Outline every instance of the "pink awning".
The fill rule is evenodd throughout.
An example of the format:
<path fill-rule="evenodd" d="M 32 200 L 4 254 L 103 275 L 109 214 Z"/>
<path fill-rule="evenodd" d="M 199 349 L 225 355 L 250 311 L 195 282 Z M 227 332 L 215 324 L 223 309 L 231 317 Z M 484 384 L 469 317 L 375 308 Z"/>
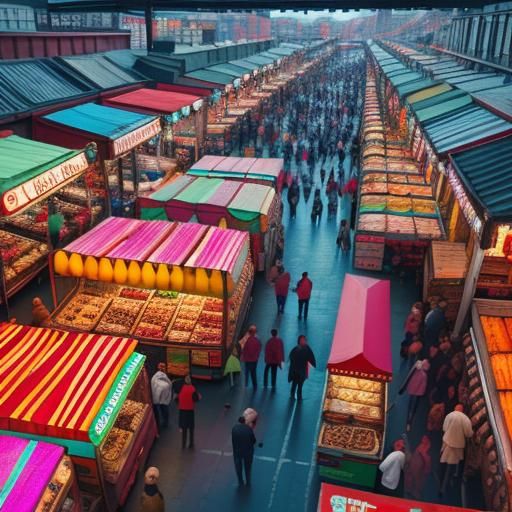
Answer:
<path fill-rule="evenodd" d="M 339 310 L 330 354 L 327 367 L 330 372 L 357 377 L 370 378 L 381 380 L 391 380 L 392 370 L 390 311 L 390 282 L 386 280 L 380 280 L 347 274 L 344 282 Z"/>
<path fill-rule="evenodd" d="M 277 179 L 283 170 L 284 164 L 283 159 L 273 158 L 258 158 L 248 171 L 248 174 L 258 174 L 268 176 L 273 176 Z"/>
<path fill-rule="evenodd" d="M 224 156 L 210 155 L 205 155 L 189 169 L 191 170 L 211 170 L 226 158 Z"/>
<path fill-rule="evenodd" d="M 221 229 L 210 227 L 207 235 L 194 253 L 185 264 L 185 266 L 213 270 L 225 271 L 232 274 L 237 262 L 240 260 L 240 254 L 243 253 L 244 245 L 248 249 L 248 244 L 249 236 L 247 232 L 229 229 Z"/>
<path fill-rule="evenodd" d="M 214 206 L 227 207 L 227 206 L 240 188 L 240 187 L 244 186 L 242 182 L 225 180 L 220 187 L 216 190 L 214 194 L 207 199 L 202 205 L 210 205 Z"/>

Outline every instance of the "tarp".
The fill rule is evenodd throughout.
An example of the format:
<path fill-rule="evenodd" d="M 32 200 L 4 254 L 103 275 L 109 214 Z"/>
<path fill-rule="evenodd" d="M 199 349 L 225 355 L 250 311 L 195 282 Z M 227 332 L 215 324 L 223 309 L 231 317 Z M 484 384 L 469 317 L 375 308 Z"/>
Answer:
<path fill-rule="evenodd" d="M 186 224 L 164 221 L 148 221 L 110 217 L 99 224 L 95 228 L 56 253 L 54 257 L 56 273 L 66 275 L 70 273 L 76 277 L 83 277 L 87 272 L 87 265 L 82 263 L 83 268 L 75 266 L 71 259 L 74 255 L 81 255 L 82 261 L 88 256 L 96 258 L 111 259 L 115 271 L 115 263 L 121 261 L 127 266 L 132 262 L 143 263 L 184 264 L 191 267 L 206 261 L 210 266 L 204 268 L 222 270 L 230 272 L 234 270 L 236 261 L 245 260 L 247 253 L 241 253 L 241 246 L 244 242 L 229 243 L 230 238 L 238 241 L 240 237 L 235 230 L 210 227 L 207 233 L 197 228 L 195 223 Z M 192 251 L 207 245 L 212 252 L 209 258 L 193 256 Z M 62 257 L 62 253 L 70 256 L 68 265 L 57 265 L 58 259 Z M 112 275 L 104 277 L 97 272 L 91 279 L 111 281 Z M 209 239 L 220 239 L 224 242 L 217 247 L 209 243 Z M 218 230 L 226 233 L 219 238 L 215 235 Z M 248 241 L 248 233 L 242 232 L 242 239 Z M 231 267 L 224 264 L 226 260 L 230 262 Z"/>
<path fill-rule="evenodd" d="M 31 512 L 35 511 L 64 454 L 64 448 L 57 445 L 11 436 L 0 435 L 0 478 L 0 509 L 4 512 Z"/>
<path fill-rule="evenodd" d="M 501 135 L 507 135 L 512 132 L 512 123 L 504 120 L 485 109 L 478 106 L 469 106 L 450 114 L 434 119 L 424 124 L 424 128 L 431 142 L 439 154 L 445 153 L 459 149 L 469 148 L 470 145 L 474 145 L 479 141 L 488 141 Z"/>
<path fill-rule="evenodd" d="M 17 186 L 70 159 L 80 152 L 57 146 L 43 143 L 23 138 L 12 134 L 10 137 L 0 138 L 0 194 Z"/>
<path fill-rule="evenodd" d="M 431 512 L 479 512 L 473 509 L 455 507 L 435 504 L 421 501 L 421 502 L 391 497 L 350 488 L 343 487 L 322 482 L 320 492 L 318 512 Z"/>
<path fill-rule="evenodd" d="M 451 155 L 451 159 L 454 164 L 457 173 L 472 196 L 480 205 L 482 210 L 486 211 L 490 217 L 501 221 L 512 222 L 512 183 L 510 177 L 510 162 L 512 162 L 512 137 L 506 137 L 493 142 L 481 145 L 466 151 Z"/>
<path fill-rule="evenodd" d="M 43 119 L 47 120 L 79 130 L 84 131 L 113 140 L 121 137 L 155 120 L 155 117 L 92 103 L 88 103 L 62 110 L 43 116 Z"/>
<path fill-rule="evenodd" d="M 137 344 L 136 340 L 118 337 L 64 331 L 11 324 L 2 324 L 0 329 L 0 429 L 14 432 L 34 434 L 89 442 L 89 429 L 122 368 L 132 355 Z"/>
<path fill-rule="evenodd" d="M 124 108 L 150 114 L 170 114 L 180 111 L 183 107 L 190 106 L 201 98 L 197 96 L 180 93 L 154 89 L 149 89 L 143 88 L 103 100 L 103 104 L 113 107 Z"/>
<path fill-rule="evenodd" d="M 391 336 L 390 315 L 390 282 L 386 280 L 380 280 L 347 274 L 344 281 L 340 305 L 334 333 L 330 355 L 328 361 L 328 370 L 332 372 L 364 378 L 373 378 L 381 380 L 390 380 L 392 375 Z"/>
<path fill-rule="evenodd" d="M 244 184 L 232 201 L 228 204 L 228 211 L 236 218 L 244 222 L 252 222 L 261 216 L 265 216 L 269 213 L 270 207 L 275 196 L 275 191 L 271 188 L 267 186 L 256 184 Z"/>
<path fill-rule="evenodd" d="M 407 103 L 412 104 L 441 94 L 449 91 L 453 88 L 448 84 L 442 83 L 437 85 L 432 86 L 409 95 L 405 98 Z"/>

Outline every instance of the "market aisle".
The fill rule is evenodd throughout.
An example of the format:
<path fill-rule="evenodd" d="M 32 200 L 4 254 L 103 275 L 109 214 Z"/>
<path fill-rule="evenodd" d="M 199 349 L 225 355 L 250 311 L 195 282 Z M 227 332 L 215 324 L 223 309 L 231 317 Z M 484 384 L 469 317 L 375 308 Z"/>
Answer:
<path fill-rule="evenodd" d="M 337 218 L 327 219 L 326 198 L 323 194 L 324 214 L 319 226 L 312 225 L 310 218 L 312 195 L 306 204 L 302 195 L 296 218 L 290 220 L 286 200 L 283 219 L 286 229 L 285 266 L 296 283 L 302 271 L 308 271 L 314 286 L 307 323 L 297 319 L 297 302 L 295 294 L 290 293 L 284 316 L 277 318 L 274 291 L 261 277 L 256 281 L 249 321 L 257 325 L 262 342 L 267 341 L 271 327 L 277 327 L 286 345 L 286 354 L 295 346 L 298 334 L 306 333 L 317 358 L 317 366 L 306 383 L 303 402 L 290 401 L 286 367 L 279 373 L 276 393 L 262 388 L 264 364 L 260 361 L 258 368 L 259 389 L 255 393 L 239 384 L 231 391 L 228 382 L 198 384 L 204 399 L 198 404 L 196 420 L 196 447 L 194 451 L 182 450 L 177 426 L 177 414 L 173 409 L 171 426 L 156 443 L 152 451 L 149 463 L 160 468 L 161 474 L 160 488 L 166 498 L 167 510 L 194 511 L 211 510 L 240 511 L 316 510 L 319 485 L 315 465 L 315 451 L 327 360 L 330 349 L 344 275 L 351 267 L 351 257 L 342 255 L 335 244 L 340 212 Z M 249 489 L 238 489 L 231 453 L 230 431 L 242 411 L 249 406 L 259 411 L 260 418 L 256 431 L 257 439 L 264 446 L 257 448 L 253 471 L 253 486 Z M 394 341 L 399 345 L 403 318 L 414 295 L 408 286 L 393 284 Z M 124 510 L 136 512 L 141 484 L 140 478 Z M 315 179 L 319 183 L 317 168 Z"/>

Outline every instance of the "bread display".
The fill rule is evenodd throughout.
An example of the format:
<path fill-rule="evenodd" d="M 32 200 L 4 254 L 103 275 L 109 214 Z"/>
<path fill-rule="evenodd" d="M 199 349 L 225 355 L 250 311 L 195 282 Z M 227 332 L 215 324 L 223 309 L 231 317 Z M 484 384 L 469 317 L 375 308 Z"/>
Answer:
<path fill-rule="evenodd" d="M 374 456 L 379 453 L 381 445 L 381 434 L 373 429 L 356 426 L 337 424 L 328 422 L 324 422 L 321 437 L 321 445 L 328 448 L 333 448 L 359 455 Z"/>

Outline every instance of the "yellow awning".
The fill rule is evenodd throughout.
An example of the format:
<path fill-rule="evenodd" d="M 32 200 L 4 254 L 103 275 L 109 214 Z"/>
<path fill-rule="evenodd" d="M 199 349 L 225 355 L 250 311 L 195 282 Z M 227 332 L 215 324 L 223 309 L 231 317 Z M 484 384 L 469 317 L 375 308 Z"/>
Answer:
<path fill-rule="evenodd" d="M 444 83 L 419 91 L 410 95 L 405 100 L 410 104 L 433 97 L 434 96 L 450 91 L 452 88 L 448 83 Z"/>

